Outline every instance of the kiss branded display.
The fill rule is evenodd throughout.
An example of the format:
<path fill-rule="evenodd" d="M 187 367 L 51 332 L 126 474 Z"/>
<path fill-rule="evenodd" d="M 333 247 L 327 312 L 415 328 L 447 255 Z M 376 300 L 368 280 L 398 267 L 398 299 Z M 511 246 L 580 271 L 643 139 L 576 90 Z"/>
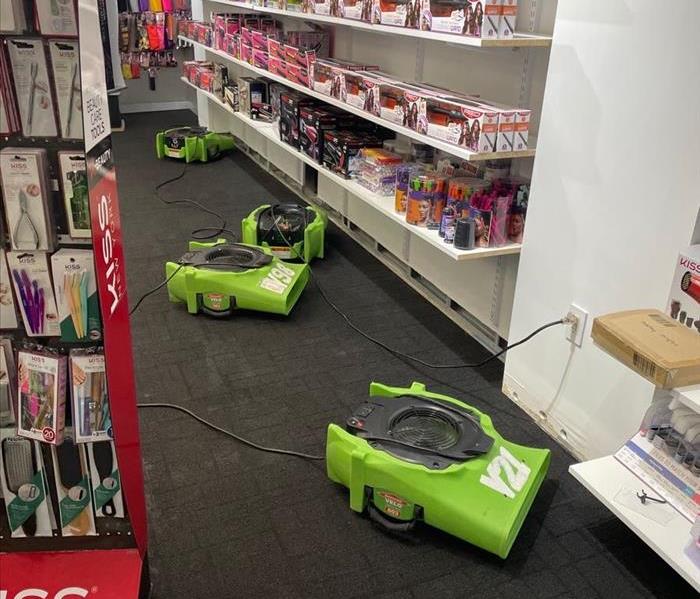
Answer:
<path fill-rule="evenodd" d="M 67 588 L 98 589 L 107 597 L 137 597 L 142 580 L 146 553 L 145 507 L 135 403 L 123 255 L 107 105 L 101 26 L 105 26 L 107 16 L 90 1 L 36 0 L 32 15 L 25 14 L 26 3 L 3 3 L 3 34 L 0 38 L 0 77 L 2 84 L 0 115 L 0 175 L 3 208 L 0 215 L 0 510 L 0 595 L 19 596 L 36 587 L 52 596 Z M 118 564 L 121 576 L 113 576 Z"/>

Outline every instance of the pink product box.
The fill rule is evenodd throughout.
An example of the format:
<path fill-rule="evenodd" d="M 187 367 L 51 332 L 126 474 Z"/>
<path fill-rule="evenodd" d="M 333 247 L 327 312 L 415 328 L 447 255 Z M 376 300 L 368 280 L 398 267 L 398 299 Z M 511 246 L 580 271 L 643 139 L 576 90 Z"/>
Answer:
<path fill-rule="evenodd" d="M 282 59 L 276 56 L 269 55 L 268 62 L 268 69 L 271 74 L 275 74 L 287 78 L 287 63 Z"/>
<path fill-rule="evenodd" d="M 226 33 L 224 39 L 224 45 L 222 49 L 228 54 L 235 58 L 240 58 L 240 34 L 230 34 Z"/>
<path fill-rule="evenodd" d="M 319 60 L 314 63 L 312 89 L 318 92 L 340 100 L 345 101 L 346 97 L 345 88 L 345 71 L 331 61 L 325 60 Z"/>
<path fill-rule="evenodd" d="M 368 22 L 371 20 L 372 0 L 338 0 L 339 12 L 340 12 L 339 16 L 343 18 Z"/>
<path fill-rule="evenodd" d="M 529 127 L 531 115 L 531 111 L 524 109 L 518 109 L 515 111 L 514 132 L 514 138 L 513 151 L 519 151 L 528 149 L 528 145 Z"/>
<path fill-rule="evenodd" d="M 240 48 L 240 60 L 252 64 L 253 58 L 252 50 L 252 46 L 246 44 L 241 41 Z"/>
<path fill-rule="evenodd" d="M 252 62 L 253 66 L 263 69 L 268 70 L 269 66 L 269 55 L 266 51 L 257 49 L 252 49 Z"/>
<path fill-rule="evenodd" d="M 268 46 L 267 50 L 271 58 L 272 57 L 276 57 L 282 60 L 286 60 L 285 46 L 278 40 L 270 36 L 267 41 L 268 42 Z"/>
<path fill-rule="evenodd" d="M 254 30 L 253 29 L 251 38 L 252 40 L 251 46 L 252 44 L 253 49 L 261 50 L 267 52 L 268 50 L 268 35 L 262 31 Z"/>
<path fill-rule="evenodd" d="M 497 39 L 500 27 L 501 11 L 501 0 L 467 0 L 464 32 L 467 36 L 485 39 Z"/>
<path fill-rule="evenodd" d="M 306 87 L 310 87 L 309 73 L 308 69 L 302 66 L 295 64 L 287 63 L 287 73 L 286 78 L 290 81 Z"/>
<path fill-rule="evenodd" d="M 252 47 L 253 35 L 253 30 L 248 27 L 242 27 L 241 32 L 241 42 Z"/>
<path fill-rule="evenodd" d="M 315 62 L 316 58 L 315 52 L 311 50 L 309 51 L 303 51 L 296 47 L 289 45 L 284 45 L 285 59 L 289 66 L 294 64 L 301 66 L 307 69 Z"/>

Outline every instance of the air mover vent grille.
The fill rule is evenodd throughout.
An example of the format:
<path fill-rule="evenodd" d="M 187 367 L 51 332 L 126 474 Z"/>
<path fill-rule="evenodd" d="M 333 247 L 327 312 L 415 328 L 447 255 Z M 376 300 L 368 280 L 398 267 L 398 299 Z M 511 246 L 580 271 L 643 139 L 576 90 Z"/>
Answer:
<path fill-rule="evenodd" d="M 460 430 L 458 424 L 449 414 L 426 407 L 411 407 L 395 416 L 390 425 L 390 433 L 392 438 L 402 442 L 433 450 L 444 450 L 454 446 L 460 440 Z"/>

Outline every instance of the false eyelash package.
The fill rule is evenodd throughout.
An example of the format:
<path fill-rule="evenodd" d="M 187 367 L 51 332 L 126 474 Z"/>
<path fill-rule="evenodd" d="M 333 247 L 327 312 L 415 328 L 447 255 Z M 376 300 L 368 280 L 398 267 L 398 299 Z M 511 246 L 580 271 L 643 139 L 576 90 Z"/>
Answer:
<path fill-rule="evenodd" d="M 54 445 L 60 444 L 64 438 L 67 361 L 66 356 L 44 352 L 23 350 L 18 353 L 18 393 L 19 397 L 17 418 L 18 422 L 18 435 Z"/>
<path fill-rule="evenodd" d="M 86 166 L 84 153 L 79 152 L 61 151 L 57 153 L 58 157 L 61 185 L 68 222 L 70 237 L 76 239 L 91 239 L 91 226 L 89 208 L 89 201 Z"/>
<path fill-rule="evenodd" d="M 12 249 L 16 250 L 43 251 L 52 251 L 56 246 L 56 235 L 52 212 L 49 208 L 48 158 L 46 150 L 42 148 L 11 148 L 0 149 L 0 178 L 6 218 Z"/>
<path fill-rule="evenodd" d="M 58 112 L 61 137 L 67 139 L 83 139 L 83 132 L 81 90 L 81 83 L 79 63 L 79 47 L 77 42 L 62 40 L 50 40 L 49 45 L 53 77 L 58 108 Z"/>
<path fill-rule="evenodd" d="M 25 252 L 17 251 L 7 253 L 7 260 L 11 278 L 24 323 L 26 335 L 35 337 L 60 336 L 60 329 L 56 304 L 49 270 L 48 255 L 44 252 Z"/>
<path fill-rule="evenodd" d="M 54 109 L 43 43 L 41 39 L 11 39 L 7 41 L 14 82 L 15 94 L 19 108 L 22 125 L 22 132 L 25 137 L 57 137 L 57 130 L 54 115 Z"/>
<path fill-rule="evenodd" d="M 82 350 L 71 350 L 70 357 L 71 389 L 74 438 L 76 443 L 81 443 L 99 441 L 108 441 L 112 439 L 112 427 L 106 377 L 104 355 L 101 350 L 88 349 Z"/>

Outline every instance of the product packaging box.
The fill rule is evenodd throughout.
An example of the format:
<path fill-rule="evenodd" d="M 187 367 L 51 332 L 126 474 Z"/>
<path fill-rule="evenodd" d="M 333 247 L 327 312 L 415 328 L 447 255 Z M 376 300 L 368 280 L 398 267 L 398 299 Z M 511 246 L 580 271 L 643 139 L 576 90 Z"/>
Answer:
<path fill-rule="evenodd" d="M 366 22 L 370 22 L 371 18 L 372 0 L 338 0 L 338 10 L 340 14 L 336 16 L 349 19 L 365 21 Z"/>
<path fill-rule="evenodd" d="M 313 106 L 317 101 L 301 94 L 291 91 L 280 93 L 280 113 L 279 130 L 281 140 L 289 144 L 298 149 L 300 144 L 299 119 L 300 109 L 305 106 Z"/>
<path fill-rule="evenodd" d="M 364 110 L 376 116 L 380 116 L 380 77 L 369 71 L 350 72 L 346 70 L 345 77 L 346 102 L 351 105 Z"/>
<path fill-rule="evenodd" d="M 17 387 L 17 372 L 12 343 L 10 339 L 6 337 L 0 337 L 0 427 L 16 425 Z"/>
<path fill-rule="evenodd" d="M 43 44 L 41 39 L 18 38 L 7 41 L 14 82 L 15 94 L 21 117 L 23 135 L 27 137 L 56 137 L 58 133 L 54 116 L 54 108 Z"/>
<path fill-rule="evenodd" d="M 18 435 L 54 445 L 60 444 L 63 440 L 65 419 L 67 360 L 66 356 L 46 352 L 22 350 L 18 352 L 18 392 L 19 396 L 18 423 Z"/>
<path fill-rule="evenodd" d="M 8 266 L 27 335 L 36 337 L 51 336 L 60 336 L 59 320 L 52 286 L 47 254 L 43 252 L 28 252 L 14 251 L 7 253 Z"/>
<path fill-rule="evenodd" d="M 311 0 L 309 4 L 310 12 L 315 14 L 333 16 L 339 16 L 339 11 L 338 0 Z"/>
<path fill-rule="evenodd" d="M 350 176 L 350 165 L 351 161 L 359 152 L 362 148 L 382 147 L 382 139 L 371 134 L 368 134 L 360 136 L 348 131 L 338 131 L 332 130 L 324 132 L 323 159 L 323 163 L 325 167 L 347 178 Z"/>
<path fill-rule="evenodd" d="M 308 88 L 312 82 L 309 78 L 309 69 L 296 64 L 287 63 L 287 72 L 286 77 L 290 82 L 298 84 Z"/>
<path fill-rule="evenodd" d="M 420 29 L 425 30 L 458 34 L 465 34 L 468 23 L 468 18 L 474 19 L 474 14 L 469 9 L 469 4 L 468 0 L 423 0 L 423 7 L 421 13 Z"/>
<path fill-rule="evenodd" d="M 501 39 L 508 39 L 513 37 L 515 31 L 518 8 L 518 0 L 500 0 L 500 17 L 498 37 Z"/>
<path fill-rule="evenodd" d="M 75 349 L 70 351 L 70 369 L 73 424 L 74 439 L 76 443 L 83 443 L 99 441 L 108 441 L 112 439 L 112 426 L 106 376 L 104 355 L 101 348 L 90 348 L 88 349 Z"/>
<path fill-rule="evenodd" d="M 239 111 L 240 108 L 239 99 L 238 85 L 235 83 L 230 83 L 224 87 L 224 102 L 229 106 L 235 111 Z"/>
<path fill-rule="evenodd" d="M 499 34 L 501 15 L 501 4 L 502 0 L 467 0 L 465 19 L 465 27 L 463 31 L 467 36 L 485 39 L 497 39 Z"/>
<path fill-rule="evenodd" d="M 256 79 L 249 77 L 240 77 L 238 80 L 239 104 L 241 112 L 250 115 L 253 104 L 259 104 L 267 102 L 267 83 L 260 79 Z"/>
<path fill-rule="evenodd" d="M 323 144 L 325 132 L 334 129 L 339 126 L 348 126 L 352 120 L 348 115 L 344 118 L 333 112 L 312 106 L 303 106 L 300 110 L 300 115 L 299 119 L 300 127 L 300 149 L 320 164 L 322 163 L 323 155 Z"/>
<path fill-rule="evenodd" d="M 528 149 L 529 127 L 531 115 L 531 111 L 526 109 L 517 109 L 515 113 L 514 132 L 514 139 L 513 150 L 520 151 Z"/>
<path fill-rule="evenodd" d="M 84 154 L 80 152 L 60 151 L 58 157 L 61 186 L 71 239 L 91 239 L 91 228 L 87 179 L 87 174 Z"/>
<path fill-rule="evenodd" d="M 4 148 L 0 153 L 0 175 L 5 212 L 12 248 L 16 250 L 34 250 L 50 251 L 55 248 L 57 239 L 53 218 L 53 210 L 49 210 L 50 192 L 48 177 L 48 164 L 46 150 L 37 148 Z"/>
<path fill-rule="evenodd" d="M 6 508 L 6 513 L 12 537 L 52 537 L 49 496 L 47 489 L 45 467 L 39 443 L 16 435 L 13 428 L 1 428 L 0 433 L 0 484 Z"/>
<path fill-rule="evenodd" d="M 115 447 L 113 441 L 101 441 L 103 442 L 90 443 L 86 446 L 90 468 L 90 475 L 94 507 L 97 518 L 108 517 L 123 518 L 125 515 L 120 476 Z"/>
<path fill-rule="evenodd" d="M 72 249 L 64 248 L 52 255 L 51 260 L 54 287 L 57 297 L 57 306 L 60 325 L 61 339 L 68 342 L 81 341 L 97 341 L 102 338 L 101 323 L 95 276 L 93 251 L 86 249 Z"/>
<path fill-rule="evenodd" d="M 82 105 L 81 94 L 81 84 L 79 62 L 79 43 L 66 40 L 50 40 L 49 45 L 56 100 L 57 100 L 60 134 L 62 138 L 71 139 L 83 139 Z"/>
<path fill-rule="evenodd" d="M 593 321 L 592 336 L 595 343 L 619 361 L 659 387 L 664 388 L 682 387 L 700 383 L 700 347 L 697 331 L 692 330 L 658 310 L 651 309 L 620 312 L 598 317 Z"/>
<path fill-rule="evenodd" d="M 0 329 L 16 329 L 18 325 L 17 315 L 12 286 L 6 259 L 6 255 L 4 250 L 0 247 Z"/>
<path fill-rule="evenodd" d="M 269 54 L 265 51 L 257 49 L 253 49 L 252 54 L 252 62 L 253 66 L 266 70 L 270 69 L 269 68 Z"/>
<path fill-rule="evenodd" d="M 61 36 L 76 37 L 78 33 L 76 8 L 76 4 L 70 0 L 39 0 L 34 3 L 36 11 L 36 15 L 40 31 L 45 36 Z"/>
<path fill-rule="evenodd" d="M 680 323 L 700 333 L 700 245 L 692 245 L 681 251 L 678 257 L 667 306 L 667 314 Z"/>
<path fill-rule="evenodd" d="M 275 74 L 281 77 L 287 77 L 287 63 L 282 59 L 276 56 L 269 56 L 268 63 L 268 69 L 271 74 Z"/>
<path fill-rule="evenodd" d="M 240 60 L 247 63 L 252 64 L 253 58 L 253 53 L 252 46 L 248 44 L 241 42 L 240 47 Z"/>
<path fill-rule="evenodd" d="M 93 512 L 92 495 L 90 483 L 90 476 L 85 445 L 75 443 L 72 430 L 68 428 L 62 443 L 51 448 L 54 476 L 59 507 L 60 523 L 62 536 L 89 536 L 96 535 L 95 521 Z"/>
<path fill-rule="evenodd" d="M 418 28 L 419 24 L 421 7 L 421 0 L 372 0 L 372 22 L 385 25 L 391 25 L 410 28 Z"/>
<path fill-rule="evenodd" d="M 425 133 L 431 136 L 468 149 L 474 152 L 494 152 L 498 131 L 499 110 L 461 98 L 427 96 L 425 105 L 426 109 L 425 120 L 419 117 L 419 123 L 424 122 L 428 124 Z"/>
<path fill-rule="evenodd" d="M 316 53 L 312 50 L 304 50 L 290 44 L 286 44 L 284 47 L 284 57 L 288 65 L 297 65 L 305 68 L 309 70 L 316 60 Z"/>

